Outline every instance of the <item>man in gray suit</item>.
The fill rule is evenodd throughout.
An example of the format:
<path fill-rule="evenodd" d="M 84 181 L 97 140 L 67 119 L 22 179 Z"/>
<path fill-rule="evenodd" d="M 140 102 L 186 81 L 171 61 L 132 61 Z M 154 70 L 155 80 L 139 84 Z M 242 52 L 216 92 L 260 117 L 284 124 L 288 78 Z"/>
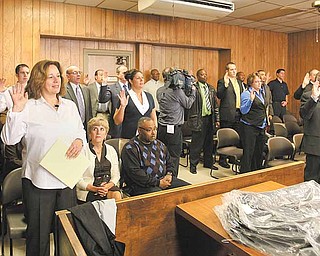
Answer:
<path fill-rule="evenodd" d="M 115 111 L 119 106 L 119 98 L 118 96 L 121 90 L 125 90 L 127 91 L 129 89 L 127 80 L 125 79 L 124 74 L 127 70 L 128 70 L 126 66 L 122 65 L 121 65 L 116 68 L 116 74 L 118 79 L 117 83 L 114 84 L 109 86 L 102 86 L 100 91 L 99 98 L 99 102 L 102 103 L 110 102 L 111 104 L 112 105 L 108 107 L 112 110 L 110 111 L 109 124 L 110 127 L 109 134 L 112 138 L 119 138 L 121 135 L 121 125 L 115 125 L 113 118 Z"/>
<path fill-rule="evenodd" d="M 90 93 L 91 106 L 92 112 L 92 116 L 95 117 L 99 115 L 100 116 L 108 120 L 109 116 L 108 109 L 108 103 L 99 103 L 99 95 L 101 88 L 101 86 L 107 85 L 107 83 L 108 73 L 102 69 L 97 69 L 94 74 L 95 78 L 95 82 L 88 85 L 87 87 Z"/>
<path fill-rule="evenodd" d="M 65 95 L 64 98 L 72 100 L 76 105 L 77 107 L 85 129 L 87 128 L 87 124 L 90 119 L 92 118 L 92 113 L 91 106 L 90 95 L 89 91 L 87 87 L 80 84 L 81 74 L 81 72 L 78 67 L 74 66 L 71 66 L 67 68 L 66 72 L 66 76 L 68 80 L 68 82 L 66 86 L 67 90 Z"/>
<path fill-rule="evenodd" d="M 315 81 L 312 87 L 312 91 L 308 91 L 302 94 L 301 101 L 300 111 L 300 115 L 303 119 L 304 123 L 304 134 L 302 142 L 302 150 L 306 155 L 306 163 L 304 175 L 304 181 L 314 180 L 319 183 L 320 181 L 320 101 L 319 103 L 320 89 L 319 84 L 320 74 L 318 73 Z"/>

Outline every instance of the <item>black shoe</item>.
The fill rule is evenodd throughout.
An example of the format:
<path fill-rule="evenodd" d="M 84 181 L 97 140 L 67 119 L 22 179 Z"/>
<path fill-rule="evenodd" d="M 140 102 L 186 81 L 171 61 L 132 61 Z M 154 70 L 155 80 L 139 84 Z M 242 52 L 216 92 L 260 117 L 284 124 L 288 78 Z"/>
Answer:
<path fill-rule="evenodd" d="M 196 166 L 190 166 L 190 172 L 193 174 L 197 174 L 197 171 Z"/>
<path fill-rule="evenodd" d="M 219 165 L 224 168 L 230 168 L 230 165 L 226 162 L 219 162 Z"/>

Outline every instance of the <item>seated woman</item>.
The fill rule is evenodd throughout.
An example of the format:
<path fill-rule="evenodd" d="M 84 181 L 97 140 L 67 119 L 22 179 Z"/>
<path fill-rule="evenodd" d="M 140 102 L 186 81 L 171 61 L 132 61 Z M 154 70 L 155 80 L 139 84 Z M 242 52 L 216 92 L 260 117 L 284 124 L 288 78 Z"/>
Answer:
<path fill-rule="evenodd" d="M 77 196 L 80 201 L 93 201 L 113 198 L 117 200 L 121 199 L 120 189 L 115 185 L 119 183 L 120 176 L 118 156 L 116 150 L 111 146 L 104 143 L 109 129 L 108 121 L 100 117 L 94 117 L 88 123 L 88 131 L 90 140 L 89 145 L 90 150 L 89 157 L 92 163 L 90 167 L 85 171 L 82 178 L 77 185 Z"/>

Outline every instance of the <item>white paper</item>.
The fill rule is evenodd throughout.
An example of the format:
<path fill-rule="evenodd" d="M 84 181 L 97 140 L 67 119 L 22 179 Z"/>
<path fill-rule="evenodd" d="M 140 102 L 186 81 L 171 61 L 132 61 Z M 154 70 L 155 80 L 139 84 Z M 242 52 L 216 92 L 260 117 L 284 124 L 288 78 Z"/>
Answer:
<path fill-rule="evenodd" d="M 174 134 L 174 125 L 167 125 L 167 133 L 170 134 Z"/>
<path fill-rule="evenodd" d="M 68 159 L 65 155 L 70 145 L 66 145 L 60 138 L 55 143 L 49 150 L 40 162 L 40 165 L 46 169 L 67 186 L 72 189 L 81 178 L 84 172 L 88 167 L 90 163 L 89 159 L 86 158 L 83 153 L 80 153 L 77 158 Z"/>

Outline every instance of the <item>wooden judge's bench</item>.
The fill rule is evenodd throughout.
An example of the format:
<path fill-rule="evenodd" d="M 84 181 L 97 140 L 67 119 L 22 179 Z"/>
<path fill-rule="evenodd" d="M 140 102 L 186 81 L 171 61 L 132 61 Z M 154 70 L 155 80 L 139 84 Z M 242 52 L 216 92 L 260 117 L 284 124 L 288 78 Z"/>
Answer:
<path fill-rule="evenodd" d="M 304 162 L 299 161 L 284 165 L 244 174 L 237 175 L 208 182 L 145 195 L 122 199 L 117 204 L 117 215 L 116 240 L 126 243 L 125 256 L 178 256 L 235 255 L 263 255 L 255 250 L 234 242 L 228 242 L 228 236 L 224 230 L 215 230 L 217 225 L 219 229 L 221 224 L 210 218 L 216 217 L 212 208 L 220 200 L 220 194 L 236 189 L 244 189 L 250 191 L 260 191 L 271 190 L 286 186 L 293 185 L 304 181 Z M 70 214 L 66 211 L 57 212 L 59 229 L 59 255 L 86 255 L 84 250 L 74 230 Z"/>

